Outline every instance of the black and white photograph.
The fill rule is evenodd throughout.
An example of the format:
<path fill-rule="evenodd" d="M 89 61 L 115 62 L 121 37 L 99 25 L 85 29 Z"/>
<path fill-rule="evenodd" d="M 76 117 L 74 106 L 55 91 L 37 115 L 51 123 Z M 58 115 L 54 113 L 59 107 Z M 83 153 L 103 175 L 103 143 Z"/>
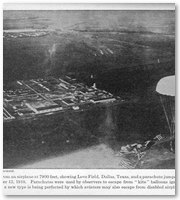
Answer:
<path fill-rule="evenodd" d="M 163 4 L 154 9 L 137 9 L 134 3 L 134 9 L 94 9 L 88 8 L 76 9 L 52 9 L 50 4 L 47 9 L 18 9 L 18 5 L 8 7 L 8 4 L 4 4 L 3 17 L 3 169 L 118 169 L 122 170 L 143 169 L 175 169 L 175 4 L 170 5 L 170 9 L 164 9 Z"/>

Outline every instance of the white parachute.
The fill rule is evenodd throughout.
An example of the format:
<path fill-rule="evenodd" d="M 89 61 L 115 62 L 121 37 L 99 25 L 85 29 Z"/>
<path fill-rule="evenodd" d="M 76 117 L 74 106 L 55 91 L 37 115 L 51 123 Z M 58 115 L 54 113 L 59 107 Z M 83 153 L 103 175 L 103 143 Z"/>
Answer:
<path fill-rule="evenodd" d="M 162 78 L 158 83 L 156 89 L 156 90 L 159 94 L 160 99 L 164 112 L 167 122 L 170 134 L 170 138 L 173 139 L 175 139 L 175 76 L 169 76 Z M 171 144 L 171 151 L 172 149 L 172 141 Z"/>

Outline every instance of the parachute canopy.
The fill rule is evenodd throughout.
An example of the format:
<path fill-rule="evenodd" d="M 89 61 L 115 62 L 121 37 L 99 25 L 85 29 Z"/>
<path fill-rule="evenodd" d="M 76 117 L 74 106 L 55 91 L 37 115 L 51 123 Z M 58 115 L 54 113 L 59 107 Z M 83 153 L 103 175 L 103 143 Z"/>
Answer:
<path fill-rule="evenodd" d="M 175 96 L 175 75 L 171 76 L 168 76 L 161 79 L 158 83 L 156 89 L 157 92 L 163 95 L 171 96 Z"/>

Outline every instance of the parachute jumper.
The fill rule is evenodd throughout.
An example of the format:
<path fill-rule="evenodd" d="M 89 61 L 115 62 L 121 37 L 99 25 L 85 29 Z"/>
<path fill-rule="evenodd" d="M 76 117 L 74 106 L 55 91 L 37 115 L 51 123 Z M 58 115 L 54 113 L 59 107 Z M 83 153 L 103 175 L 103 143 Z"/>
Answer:
<path fill-rule="evenodd" d="M 175 139 L 175 77 L 174 75 L 172 76 L 168 76 L 161 79 L 158 83 L 156 88 L 156 92 L 160 93 L 159 94 L 160 99 L 164 112 L 167 122 L 170 134 L 170 140 L 171 138 L 170 146 L 172 151 L 173 151 L 172 142 L 173 139 Z"/>

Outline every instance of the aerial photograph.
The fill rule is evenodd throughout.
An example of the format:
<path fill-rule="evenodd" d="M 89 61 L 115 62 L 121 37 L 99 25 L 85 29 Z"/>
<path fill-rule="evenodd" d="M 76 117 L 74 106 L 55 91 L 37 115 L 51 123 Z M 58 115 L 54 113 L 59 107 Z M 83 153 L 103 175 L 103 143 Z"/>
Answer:
<path fill-rule="evenodd" d="M 52 10 L 49 6 L 49 10 L 12 10 L 4 9 L 3 14 L 3 169 L 9 169 L 175 169 L 175 10 L 63 10 Z"/>

